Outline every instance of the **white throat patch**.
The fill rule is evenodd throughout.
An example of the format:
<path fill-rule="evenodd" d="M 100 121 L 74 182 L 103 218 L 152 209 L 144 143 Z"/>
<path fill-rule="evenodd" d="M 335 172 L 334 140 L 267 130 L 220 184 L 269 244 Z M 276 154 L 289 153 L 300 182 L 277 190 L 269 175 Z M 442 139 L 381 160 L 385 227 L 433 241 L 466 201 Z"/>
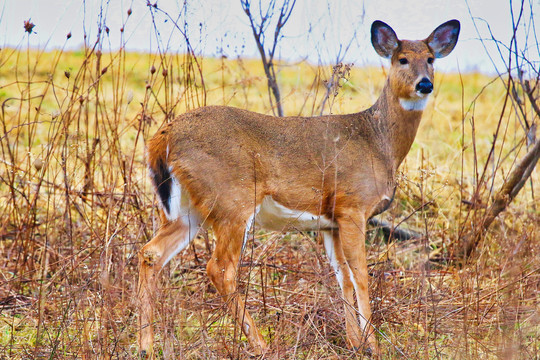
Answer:
<path fill-rule="evenodd" d="M 404 110 L 411 111 L 420 111 L 424 110 L 427 104 L 428 99 L 428 95 L 427 97 L 411 100 L 412 99 L 408 99 L 400 98 L 399 100 L 400 104 Z"/>

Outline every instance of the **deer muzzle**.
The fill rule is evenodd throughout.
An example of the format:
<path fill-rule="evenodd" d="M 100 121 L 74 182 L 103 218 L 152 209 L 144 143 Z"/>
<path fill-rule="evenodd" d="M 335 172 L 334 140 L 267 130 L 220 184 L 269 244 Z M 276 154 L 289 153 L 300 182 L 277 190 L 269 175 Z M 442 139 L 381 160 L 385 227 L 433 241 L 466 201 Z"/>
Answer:
<path fill-rule="evenodd" d="M 430 94 L 433 90 L 433 85 L 431 81 L 427 78 L 425 77 L 420 80 L 420 81 L 416 86 L 416 91 L 421 93 L 424 94 Z"/>

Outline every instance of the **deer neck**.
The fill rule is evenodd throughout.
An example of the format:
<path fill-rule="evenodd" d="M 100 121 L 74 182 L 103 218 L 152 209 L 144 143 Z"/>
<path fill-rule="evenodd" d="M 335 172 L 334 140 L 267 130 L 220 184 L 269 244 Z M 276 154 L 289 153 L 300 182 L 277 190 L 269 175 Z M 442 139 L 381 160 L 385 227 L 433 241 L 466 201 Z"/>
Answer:
<path fill-rule="evenodd" d="M 427 101 L 427 97 L 416 101 L 412 101 L 400 100 L 391 89 L 391 84 L 387 81 L 379 98 L 372 107 L 374 118 L 383 123 L 386 131 L 384 142 L 386 142 L 391 155 L 394 160 L 393 169 L 395 172 L 409 151 L 415 138 L 420 122 L 424 107 Z"/>

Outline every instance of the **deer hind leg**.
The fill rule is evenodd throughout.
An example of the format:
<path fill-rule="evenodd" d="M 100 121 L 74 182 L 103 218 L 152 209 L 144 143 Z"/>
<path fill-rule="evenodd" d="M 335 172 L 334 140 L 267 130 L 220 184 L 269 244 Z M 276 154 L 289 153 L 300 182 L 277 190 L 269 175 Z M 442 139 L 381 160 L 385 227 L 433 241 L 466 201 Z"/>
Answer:
<path fill-rule="evenodd" d="M 173 257 L 186 247 L 197 234 L 198 224 L 195 217 L 184 216 L 172 221 L 165 221 L 165 224 L 160 228 L 155 236 L 143 247 L 139 253 L 139 280 L 138 285 L 139 315 L 139 344 L 140 354 L 142 358 L 148 357 L 153 358 L 153 325 L 154 303 L 158 294 L 157 281 L 157 274 L 170 260 Z"/>
<path fill-rule="evenodd" d="M 217 239 L 216 246 L 211 259 L 207 265 L 207 274 L 227 304 L 230 312 L 243 331 L 253 349 L 257 354 L 261 354 L 268 346 L 256 326 L 252 318 L 245 308 L 245 304 L 237 292 L 237 276 L 238 266 L 244 242 L 247 238 L 247 234 L 251 225 L 253 217 L 249 219 L 247 229 L 243 223 L 238 224 L 228 223 L 227 226 L 219 224 L 213 224 L 213 228 Z"/>
<path fill-rule="evenodd" d="M 346 330 L 349 347 L 358 348 L 362 343 L 362 331 L 358 324 L 357 317 L 357 313 L 354 296 L 354 289 L 350 274 L 349 268 L 343 250 L 338 229 L 333 231 L 322 231 L 324 242 L 325 250 L 330 263 L 334 270 L 338 282 L 342 291 L 343 297 L 345 301 L 344 308 L 345 312 Z"/>
<path fill-rule="evenodd" d="M 352 211 L 348 214 L 343 216 L 338 219 L 339 229 L 339 238 L 343 249 L 343 253 L 346 259 L 349 272 L 356 295 L 358 306 L 358 317 L 363 334 L 362 338 L 367 339 L 368 347 L 363 351 L 379 354 L 379 350 L 373 327 L 371 323 L 371 312 L 369 300 L 368 285 L 368 274 L 365 245 L 365 230 L 366 222 L 364 216 L 358 215 L 358 211 Z M 352 344 L 354 339 L 350 339 Z"/>

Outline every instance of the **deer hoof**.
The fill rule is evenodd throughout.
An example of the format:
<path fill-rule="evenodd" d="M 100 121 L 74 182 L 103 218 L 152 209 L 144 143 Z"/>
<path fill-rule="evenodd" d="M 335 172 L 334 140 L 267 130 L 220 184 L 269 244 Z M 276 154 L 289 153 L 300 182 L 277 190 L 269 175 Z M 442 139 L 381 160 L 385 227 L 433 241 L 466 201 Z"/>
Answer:
<path fill-rule="evenodd" d="M 367 357 L 369 358 L 373 358 L 376 352 L 372 349 L 372 346 L 368 345 L 365 345 L 361 346 L 357 346 L 353 347 L 353 351 L 357 353 L 361 353 L 362 355 Z"/>

